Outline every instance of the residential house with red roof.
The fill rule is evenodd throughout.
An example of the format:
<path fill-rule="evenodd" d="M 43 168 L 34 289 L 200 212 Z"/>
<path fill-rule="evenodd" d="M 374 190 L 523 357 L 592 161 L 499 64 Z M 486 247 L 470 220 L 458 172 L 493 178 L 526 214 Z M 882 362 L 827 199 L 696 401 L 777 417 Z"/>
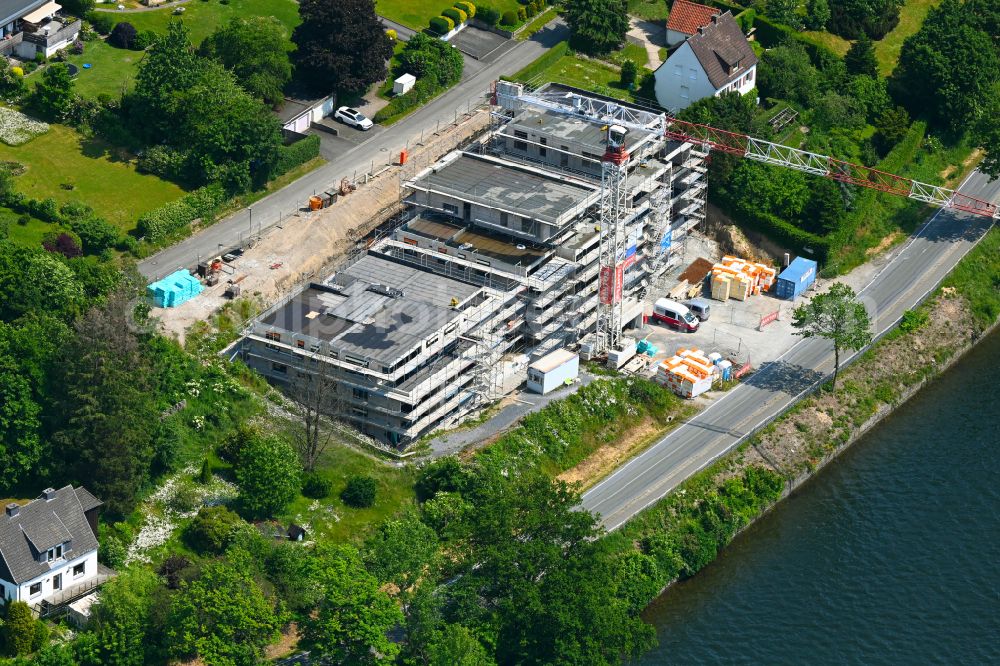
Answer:
<path fill-rule="evenodd" d="M 721 13 L 720 9 L 695 3 L 688 0 L 675 0 L 669 14 L 667 25 L 666 41 L 668 48 L 672 48 L 682 43 L 697 32 L 699 28 L 704 27 L 710 23 L 713 17 Z"/>
<path fill-rule="evenodd" d="M 720 15 L 712 16 L 707 26 L 702 27 L 670 55 L 666 61 L 654 72 L 656 97 L 659 104 L 674 113 L 701 99 L 733 91 L 746 94 L 755 88 L 757 58 L 745 36 L 729 11 Z"/>

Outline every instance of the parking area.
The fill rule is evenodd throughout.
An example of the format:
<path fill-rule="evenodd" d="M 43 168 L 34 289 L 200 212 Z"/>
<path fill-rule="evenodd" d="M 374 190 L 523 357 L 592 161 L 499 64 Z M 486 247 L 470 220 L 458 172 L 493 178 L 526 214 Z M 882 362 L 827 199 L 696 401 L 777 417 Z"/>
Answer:
<path fill-rule="evenodd" d="M 319 124 L 336 131 L 336 134 L 318 129 L 310 129 L 309 132 L 318 135 L 321 141 L 320 152 L 321 156 L 329 162 L 340 157 L 353 148 L 385 131 L 385 127 L 376 125 L 367 131 L 362 131 L 336 120 L 331 117 L 326 117 Z"/>
<path fill-rule="evenodd" d="M 450 43 L 464 53 L 474 59 L 489 62 L 493 62 L 504 53 L 516 45 L 516 41 L 508 39 L 502 36 L 470 26 L 464 29 L 450 39 Z"/>

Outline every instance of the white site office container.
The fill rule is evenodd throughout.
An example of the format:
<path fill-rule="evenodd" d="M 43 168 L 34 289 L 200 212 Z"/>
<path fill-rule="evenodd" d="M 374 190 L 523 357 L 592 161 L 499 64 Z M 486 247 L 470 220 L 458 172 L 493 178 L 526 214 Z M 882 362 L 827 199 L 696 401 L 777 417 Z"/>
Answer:
<path fill-rule="evenodd" d="M 394 80 L 393 89 L 393 95 L 401 95 L 410 91 L 413 87 L 417 79 L 411 74 L 404 74 Z"/>
<path fill-rule="evenodd" d="M 527 388 L 535 393 L 545 394 L 565 384 L 567 380 L 577 379 L 579 372 L 579 355 L 564 349 L 558 349 L 529 365 L 527 376 Z"/>

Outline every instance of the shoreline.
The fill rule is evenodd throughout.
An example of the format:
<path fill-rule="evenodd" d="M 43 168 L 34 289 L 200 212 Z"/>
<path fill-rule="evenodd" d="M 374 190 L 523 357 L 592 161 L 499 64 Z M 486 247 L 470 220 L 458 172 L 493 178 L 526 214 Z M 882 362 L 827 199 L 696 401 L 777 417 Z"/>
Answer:
<path fill-rule="evenodd" d="M 993 242 L 981 244 L 960 261 L 921 305 L 915 308 L 905 326 L 898 325 L 842 369 L 835 394 L 821 389 L 801 399 L 776 419 L 700 472 L 691 477 L 670 494 L 604 537 L 619 554 L 647 558 L 654 571 L 641 583 L 659 591 L 650 597 L 644 608 L 660 600 L 674 584 L 691 579 L 700 570 L 715 560 L 733 540 L 795 493 L 902 404 L 945 373 L 979 343 L 1000 329 L 1000 319 L 989 306 L 989 298 L 971 287 L 967 268 L 988 269 L 989 274 L 1000 271 L 992 266 L 989 254 L 1000 232 L 995 229 L 987 233 L 984 240 L 993 234 Z M 992 318 L 983 318 L 984 306 Z M 762 478 L 764 482 L 754 483 L 751 478 Z"/>

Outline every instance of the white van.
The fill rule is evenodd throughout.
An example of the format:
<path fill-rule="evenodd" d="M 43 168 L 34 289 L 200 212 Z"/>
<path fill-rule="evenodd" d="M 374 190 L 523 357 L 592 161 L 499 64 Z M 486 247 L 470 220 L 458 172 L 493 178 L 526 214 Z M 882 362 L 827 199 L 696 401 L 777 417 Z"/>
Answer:
<path fill-rule="evenodd" d="M 684 305 L 669 299 L 661 298 L 654 303 L 653 318 L 675 328 L 688 332 L 693 332 L 697 330 L 700 323 L 698 318 Z"/>

